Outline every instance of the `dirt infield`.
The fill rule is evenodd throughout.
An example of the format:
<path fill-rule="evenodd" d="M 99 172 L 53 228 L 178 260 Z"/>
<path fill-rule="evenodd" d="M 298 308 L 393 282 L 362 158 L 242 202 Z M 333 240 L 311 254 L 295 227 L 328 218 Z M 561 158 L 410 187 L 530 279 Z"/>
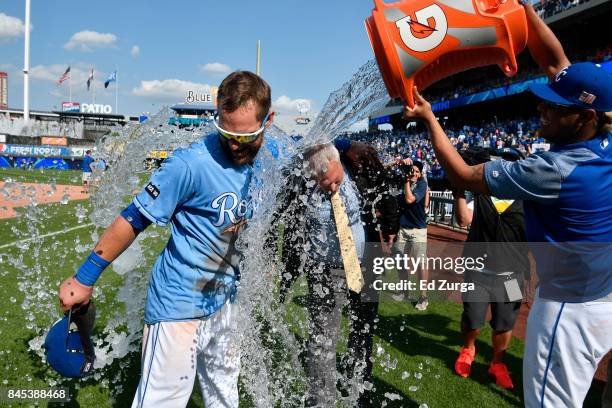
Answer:
<path fill-rule="evenodd" d="M 17 216 L 15 208 L 26 206 L 33 203 L 43 204 L 85 199 L 89 198 L 89 194 L 83 193 L 81 186 L 69 185 L 55 185 L 32 183 L 11 182 L 7 183 L 0 180 L 0 219 L 12 218 Z"/>
<path fill-rule="evenodd" d="M 432 225 L 428 225 L 428 240 L 442 242 L 463 241 L 467 238 L 467 234 L 462 232 Z M 527 319 L 529 311 L 529 304 L 524 302 L 521 307 L 519 315 L 513 329 L 513 336 L 523 341 L 525 339 Z M 602 360 L 595 375 L 595 379 L 604 382 L 607 380 L 606 370 L 612 356 L 612 352 L 609 352 Z M 490 314 L 486 319 L 490 320 Z"/>

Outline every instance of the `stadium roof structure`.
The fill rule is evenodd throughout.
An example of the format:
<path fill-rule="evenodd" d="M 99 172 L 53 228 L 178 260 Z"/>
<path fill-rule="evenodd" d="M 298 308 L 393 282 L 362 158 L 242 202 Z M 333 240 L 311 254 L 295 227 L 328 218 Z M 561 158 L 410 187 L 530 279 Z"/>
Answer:
<path fill-rule="evenodd" d="M 373 112 L 370 116 L 370 119 L 375 119 L 392 115 L 398 114 L 403 112 L 404 108 L 402 105 L 398 105 L 400 106 L 386 106 L 378 110 Z"/>
<path fill-rule="evenodd" d="M 30 111 L 30 116 L 36 117 L 38 119 L 56 119 L 60 117 L 58 113 L 43 111 Z M 7 114 L 10 116 L 23 116 L 23 110 L 15 109 L 0 109 L 0 114 Z"/>
<path fill-rule="evenodd" d="M 120 122 L 137 121 L 139 118 L 129 116 L 109 114 L 74 112 L 52 111 L 53 112 L 45 111 L 30 111 L 30 116 L 38 120 L 55 120 L 68 119 L 83 120 L 87 119 L 96 120 L 104 120 Z M 7 114 L 14 117 L 23 117 L 23 110 L 19 109 L 0 109 L 0 114 Z"/>
<path fill-rule="evenodd" d="M 103 119 L 112 120 L 123 121 L 127 119 L 124 115 L 108 114 L 93 113 L 73 112 L 53 111 L 54 114 L 58 114 L 59 117 L 70 118 L 95 119 Z"/>
<path fill-rule="evenodd" d="M 216 106 L 212 104 L 188 104 L 184 103 L 186 104 L 178 104 L 171 107 L 171 109 L 177 112 L 180 111 L 199 111 L 204 112 L 213 110 L 214 111 L 218 110 Z"/>

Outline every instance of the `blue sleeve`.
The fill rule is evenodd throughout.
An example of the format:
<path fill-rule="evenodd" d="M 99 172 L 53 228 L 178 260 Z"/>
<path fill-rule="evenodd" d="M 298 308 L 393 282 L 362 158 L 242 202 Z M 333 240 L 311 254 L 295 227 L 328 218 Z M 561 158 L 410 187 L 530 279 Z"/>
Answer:
<path fill-rule="evenodd" d="M 162 165 L 153 175 L 148 183 L 140 193 L 134 198 L 133 203 L 146 218 L 157 225 L 164 226 L 169 222 L 177 209 L 186 201 L 191 197 L 193 190 L 193 183 L 189 165 L 181 158 L 175 154 L 164 161 Z"/>
<path fill-rule="evenodd" d="M 421 200 L 425 195 L 427 190 L 427 185 L 425 181 L 423 180 L 419 180 L 416 185 L 413 191 L 412 192 L 415 197 L 416 201 L 417 202 Z"/>
<path fill-rule="evenodd" d="M 145 230 L 152 222 L 143 215 L 132 202 L 128 207 L 123 210 L 120 214 L 137 232 L 141 232 Z"/>
<path fill-rule="evenodd" d="M 486 182 L 491 193 L 496 197 L 506 199 L 517 199 L 534 201 L 543 204 L 549 204 L 558 199 L 561 189 L 562 175 L 551 155 L 532 155 L 526 159 L 513 162 L 512 161 L 498 160 L 485 163 L 484 170 Z"/>

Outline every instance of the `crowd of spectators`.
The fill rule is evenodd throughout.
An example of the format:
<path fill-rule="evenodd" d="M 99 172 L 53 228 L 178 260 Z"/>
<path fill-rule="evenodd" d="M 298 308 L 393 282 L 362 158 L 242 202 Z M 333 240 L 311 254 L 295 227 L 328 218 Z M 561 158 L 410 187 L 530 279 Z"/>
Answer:
<path fill-rule="evenodd" d="M 542 0 L 538 3 L 535 3 L 534 6 L 537 10 L 538 14 L 541 18 L 545 19 L 569 9 L 588 2 L 590 0 Z"/>
<path fill-rule="evenodd" d="M 514 119 L 498 122 L 486 122 L 479 125 L 444 126 L 446 133 L 457 150 L 464 150 L 477 147 L 499 149 L 510 147 L 514 148 L 526 155 L 533 153 L 533 144 L 545 142 L 538 135 L 538 120 L 535 116 L 528 119 Z M 349 139 L 368 143 L 378 150 L 382 163 L 390 163 L 399 157 L 403 158 L 408 157 L 421 161 L 425 164 L 427 177 L 435 179 L 444 178 L 444 173 L 436 157 L 427 133 L 415 130 L 417 128 L 409 128 L 404 130 L 384 130 L 372 132 L 363 131 L 346 135 Z"/>
<path fill-rule="evenodd" d="M 452 86 L 441 89 L 431 88 L 424 91 L 424 95 L 433 103 L 439 102 L 473 94 L 478 92 L 510 85 L 511 84 L 529 80 L 543 75 L 540 70 L 536 65 L 522 65 L 516 75 L 512 77 L 508 77 L 494 73 L 488 76 L 488 80 L 484 81 L 466 80 L 468 81 L 458 80 L 453 82 Z M 566 42 L 565 47 L 573 62 L 580 61 L 589 61 L 597 63 L 602 63 L 612 60 L 612 42 L 594 49 L 590 48 L 587 51 L 582 44 L 578 43 Z"/>

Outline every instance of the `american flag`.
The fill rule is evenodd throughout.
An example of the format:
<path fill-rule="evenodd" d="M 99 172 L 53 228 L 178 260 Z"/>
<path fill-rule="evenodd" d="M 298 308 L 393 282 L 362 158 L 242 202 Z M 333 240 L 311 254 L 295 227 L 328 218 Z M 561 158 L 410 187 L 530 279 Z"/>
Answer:
<path fill-rule="evenodd" d="M 58 85 L 63 83 L 65 81 L 70 78 L 70 66 L 69 66 L 64 73 L 58 80 Z"/>
<path fill-rule="evenodd" d="M 584 103 L 587 104 L 592 105 L 596 98 L 596 96 L 585 91 L 583 91 L 579 97 L 579 100 Z"/>

